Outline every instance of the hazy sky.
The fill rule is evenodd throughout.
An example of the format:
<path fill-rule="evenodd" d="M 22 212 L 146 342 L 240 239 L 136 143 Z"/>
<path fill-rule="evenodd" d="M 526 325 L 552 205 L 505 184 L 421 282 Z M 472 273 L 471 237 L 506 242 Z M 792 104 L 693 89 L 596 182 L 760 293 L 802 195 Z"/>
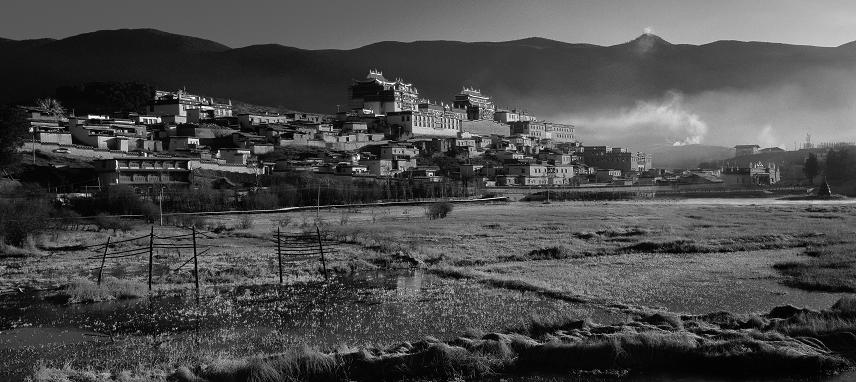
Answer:
<path fill-rule="evenodd" d="M 353 48 L 383 40 L 411 41 L 424 40 L 501 41 L 536 36 L 563 41 L 612 45 L 631 40 L 646 28 L 674 43 L 700 44 L 723 39 L 765 41 L 825 46 L 836 46 L 856 39 L 856 1 L 850 0 L 657 0 L 635 1 L 600 0 L 582 1 L 563 0 L 497 1 L 457 0 L 302 1 L 280 0 L 133 0 L 3 0 L 0 15 L 0 37 L 18 39 L 47 37 L 60 38 L 101 29 L 134 28 L 151 28 L 209 39 L 234 47 L 265 43 L 276 43 L 304 48 Z"/>

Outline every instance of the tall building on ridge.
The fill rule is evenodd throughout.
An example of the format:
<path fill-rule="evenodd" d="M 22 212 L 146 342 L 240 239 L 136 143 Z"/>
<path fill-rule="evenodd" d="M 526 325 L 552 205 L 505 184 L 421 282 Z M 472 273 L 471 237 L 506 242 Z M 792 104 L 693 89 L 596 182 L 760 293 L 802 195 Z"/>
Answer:
<path fill-rule="evenodd" d="M 349 108 L 354 109 L 371 110 L 374 115 L 385 115 L 390 112 L 413 111 L 418 110 L 419 96 L 418 89 L 411 84 L 403 82 L 400 78 L 394 81 L 387 80 L 379 70 L 371 70 L 364 80 L 354 80 L 349 89 Z"/>
<path fill-rule="evenodd" d="M 150 105 L 149 112 L 156 116 L 170 115 L 178 117 L 185 121 L 189 115 L 194 114 L 199 118 L 208 118 L 227 117 L 232 116 L 233 108 L 230 100 L 226 103 L 222 103 L 216 102 L 212 97 L 205 97 L 189 93 L 184 90 L 179 90 L 174 92 L 157 90 L 155 96 Z"/>
<path fill-rule="evenodd" d="M 467 111 L 467 118 L 470 120 L 493 120 L 496 109 L 491 97 L 484 95 L 477 89 L 464 87 L 461 92 L 455 96 L 453 104 L 455 108 L 463 109 Z"/>

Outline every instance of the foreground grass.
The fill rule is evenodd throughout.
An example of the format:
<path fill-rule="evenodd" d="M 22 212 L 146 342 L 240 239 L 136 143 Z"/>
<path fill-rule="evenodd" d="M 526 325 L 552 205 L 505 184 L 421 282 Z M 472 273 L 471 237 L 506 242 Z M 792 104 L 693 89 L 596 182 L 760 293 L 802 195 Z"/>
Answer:
<path fill-rule="evenodd" d="M 829 310 L 813 311 L 786 306 L 777 308 L 762 316 L 737 316 L 726 313 L 681 317 L 665 312 L 637 311 L 627 323 L 611 325 L 597 325 L 587 321 L 557 319 L 549 321 L 537 320 L 527 326 L 504 332 L 490 333 L 469 332 L 448 342 L 431 338 L 384 347 L 355 348 L 344 346 L 329 352 L 304 347 L 240 358 L 210 356 L 196 358 L 177 352 L 158 367 L 111 371 L 78 370 L 67 366 L 58 368 L 41 367 L 31 376 L 34 382 L 63 381 L 135 381 L 139 380 L 204 381 L 386 381 L 465 378 L 472 379 L 497 376 L 596 371 L 612 375 L 642 372 L 680 372 L 705 375 L 718 374 L 767 376 L 822 375 L 850 368 L 853 364 L 856 341 L 849 332 L 856 330 L 856 298 L 844 298 Z M 199 359 L 198 363 L 186 363 L 192 359 Z"/>
<path fill-rule="evenodd" d="M 787 277 L 785 284 L 794 287 L 812 291 L 841 292 L 851 293 L 856 292 L 856 244 L 852 243 L 843 244 L 825 247 L 808 247 L 804 253 L 809 259 L 803 262 L 783 262 L 775 264 L 774 268 Z"/>
<path fill-rule="evenodd" d="M 55 298 L 64 300 L 69 303 L 86 303 L 107 301 L 111 300 L 143 297 L 147 295 L 147 287 L 143 283 L 132 280 L 121 280 L 114 277 L 105 277 L 101 285 L 86 279 L 79 279 L 72 282 L 56 293 Z"/>

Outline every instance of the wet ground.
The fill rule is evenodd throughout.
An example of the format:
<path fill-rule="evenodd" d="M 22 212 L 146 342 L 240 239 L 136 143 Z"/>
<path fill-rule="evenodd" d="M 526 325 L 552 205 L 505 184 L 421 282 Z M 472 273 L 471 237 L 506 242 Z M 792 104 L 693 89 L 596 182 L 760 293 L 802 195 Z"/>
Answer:
<path fill-rule="evenodd" d="M 477 269 L 503 274 L 543 283 L 552 288 L 566 292 L 594 298 L 608 296 L 610 301 L 665 309 L 676 313 L 699 314 L 722 311 L 740 314 L 765 313 L 774 307 L 788 304 L 820 310 L 829 308 L 841 297 L 841 293 L 812 292 L 782 285 L 782 278 L 771 265 L 779 262 L 803 260 L 802 249 L 783 249 L 756 251 L 693 254 L 627 254 L 589 258 L 534 262 L 492 264 Z"/>
<path fill-rule="evenodd" d="M 345 278 L 337 278 L 326 284 L 319 282 L 286 287 L 270 286 L 241 287 L 229 290 L 210 291 L 197 306 L 192 296 L 128 300 L 88 304 L 61 305 L 42 300 L 38 295 L 5 297 L 0 306 L 0 359 L 8 360 L 0 372 L 0 380 L 23 377 L 39 361 L 58 366 L 69 360 L 91 355 L 93 343 L 112 341 L 111 336 L 171 335 L 197 337 L 197 345 L 213 351 L 238 348 L 248 342 L 269 343 L 272 332 L 277 335 L 269 350 L 260 345 L 254 350 L 277 351 L 273 347 L 307 344 L 324 349 L 341 345 L 392 344 L 432 336 L 443 339 L 459 335 L 467 329 L 498 330 L 522 324 L 533 316 L 548 317 L 562 315 L 589 317 L 602 322 L 622 319 L 607 312 L 542 298 L 530 293 L 510 292 L 461 281 L 440 279 L 420 271 L 367 273 Z"/>

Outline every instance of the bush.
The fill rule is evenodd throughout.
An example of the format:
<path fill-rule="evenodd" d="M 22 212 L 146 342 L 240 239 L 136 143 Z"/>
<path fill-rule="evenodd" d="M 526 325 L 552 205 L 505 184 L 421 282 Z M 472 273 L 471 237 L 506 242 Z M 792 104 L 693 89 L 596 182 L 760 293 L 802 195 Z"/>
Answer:
<path fill-rule="evenodd" d="M 253 228 L 254 224 L 254 221 L 251 215 L 242 215 L 238 222 L 238 223 L 237 227 L 241 229 L 249 229 Z"/>
<path fill-rule="evenodd" d="M 132 225 L 128 222 L 126 222 L 117 217 L 113 217 L 102 213 L 97 215 L 94 219 L 94 223 L 97 227 L 99 231 L 102 230 L 113 230 L 115 234 L 119 230 L 124 232 L 128 232 L 132 229 Z"/>
<path fill-rule="evenodd" d="M 453 211 L 453 205 L 449 202 L 438 202 L 430 205 L 427 210 L 426 215 L 431 219 L 439 219 L 444 218 Z"/>
<path fill-rule="evenodd" d="M 44 199 L 26 199 L 22 200 L 0 201 L 0 236 L 6 244 L 17 246 L 23 245 L 29 236 L 36 234 L 48 227 L 46 223 L 53 211 L 52 207 L 48 201 Z"/>
<path fill-rule="evenodd" d="M 171 225 L 182 227 L 203 227 L 207 226 L 207 222 L 205 218 L 199 216 L 193 215 L 175 215 L 167 217 L 167 223 Z"/>
<path fill-rule="evenodd" d="M 159 206 L 150 201 L 145 201 L 140 204 L 140 214 L 143 215 L 144 219 L 149 222 L 154 222 L 160 218 L 160 211 Z"/>

